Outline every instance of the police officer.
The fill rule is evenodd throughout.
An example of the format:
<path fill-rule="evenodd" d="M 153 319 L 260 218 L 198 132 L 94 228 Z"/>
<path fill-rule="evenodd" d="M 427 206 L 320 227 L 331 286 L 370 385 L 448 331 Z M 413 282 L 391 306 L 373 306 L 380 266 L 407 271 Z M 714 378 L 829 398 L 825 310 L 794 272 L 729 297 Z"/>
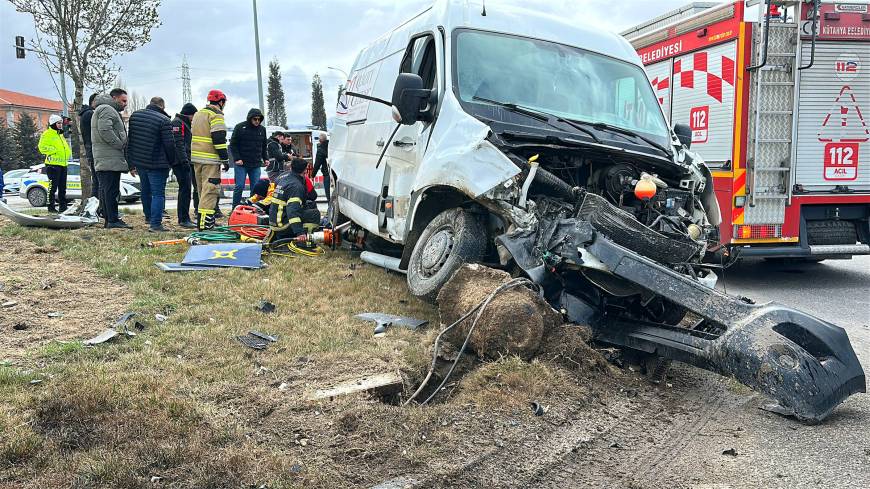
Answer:
<path fill-rule="evenodd" d="M 49 125 L 40 138 L 38 145 L 39 152 L 45 155 L 45 172 L 50 182 L 48 200 L 48 212 L 64 212 L 67 208 L 66 192 L 67 182 L 67 164 L 72 155 L 71 148 L 64 137 L 63 118 L 53 113 L 49 118 Z M 57 197 L 57 202 L 59 209 L 55 209 L 55 193 Z"/>

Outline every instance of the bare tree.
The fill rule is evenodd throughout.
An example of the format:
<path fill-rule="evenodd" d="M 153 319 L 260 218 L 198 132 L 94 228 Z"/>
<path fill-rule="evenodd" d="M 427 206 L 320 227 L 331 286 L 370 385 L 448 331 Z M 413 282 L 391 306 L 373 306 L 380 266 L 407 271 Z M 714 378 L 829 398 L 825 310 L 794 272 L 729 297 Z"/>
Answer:
<path fill-rule="evenodd" d="M 32 14 L 38 38 L 30 43 L 40 52 L 39 58 L 51 73 L 59 72 L 61 62 L 74 87 L 72 111 L 77 112 L 82 105 L 85 88 L 90 87 L 104 90 L 116 79 L 117 67 L 112 61 L 115 56 L 122 53 L 131 52 L 150 41 L 151 30 L 160 25 L 158 9 L 162 0 L 9 0 L 19 12 Z M 92 194 L 90 169 L 86 155 L 82 152 L 81 177 L 83 198 L 89 198 Z M 78 118 L 73 114 L 72 121 L 73 135 L 84 148 Z"/>

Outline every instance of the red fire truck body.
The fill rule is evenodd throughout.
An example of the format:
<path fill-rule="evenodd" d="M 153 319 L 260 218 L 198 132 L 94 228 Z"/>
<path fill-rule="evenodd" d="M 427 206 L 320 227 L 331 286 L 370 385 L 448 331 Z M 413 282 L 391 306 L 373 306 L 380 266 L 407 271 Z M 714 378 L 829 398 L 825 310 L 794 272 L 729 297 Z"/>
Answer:
<path fill-rule="evenodd" d="M 692 148 L 706 160 L 711 169 L 723 219 L 720 231 L 722 244 L 740 248 L 740 256 L 821 259 L 870 254 L 870 30 L 870 13 L 867 0 L 840 2 L 816 1 L 754 1 L 719 4 L 698 3 L 658 18 L 623 33 L 639 52 L 665 114 L 673 124 L 688 124 L 692 130 Z"/>

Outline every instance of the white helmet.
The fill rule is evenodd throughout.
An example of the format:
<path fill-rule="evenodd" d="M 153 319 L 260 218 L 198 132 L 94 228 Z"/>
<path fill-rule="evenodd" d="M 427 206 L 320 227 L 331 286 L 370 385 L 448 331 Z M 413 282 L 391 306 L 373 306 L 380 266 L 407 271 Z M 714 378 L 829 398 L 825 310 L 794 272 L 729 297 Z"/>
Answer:
<path fill-rule="evenodd" d="M 49 122 L 49 126 L 54 126 L 56 123 L 64 121 L 62 120 L 64 119 L 60 116 L 55 114 L 51 114 L 48 121 Z"/>

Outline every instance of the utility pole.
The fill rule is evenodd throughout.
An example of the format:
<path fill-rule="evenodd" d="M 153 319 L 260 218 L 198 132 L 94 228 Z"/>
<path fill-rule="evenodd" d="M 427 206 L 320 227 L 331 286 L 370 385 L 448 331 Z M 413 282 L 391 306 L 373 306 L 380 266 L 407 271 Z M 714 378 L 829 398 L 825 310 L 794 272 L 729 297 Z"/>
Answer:
<path fill-rule="evenodd" d="M 259 101 L 259 106 L 260 110 L 265 110 L 264 96 L 263 91 L 263 84 L 260 59 L 259 36 L 258 29 L 257 6 L 256 0 L 253 0 L 254 27 L 255 35 L 256 60 L 257 68 L 258 89 Z"/>
<path fill-rule="evenodd" d="M 191 82 L 188 62 L 187 62 L 186 53 L 183 58 L 183 62 L 181 68 L 182 73 L 181 74 L 183 85 L 183 92 L 182 96 L 183 100 L 183 103 L 192 103 Z"/>

